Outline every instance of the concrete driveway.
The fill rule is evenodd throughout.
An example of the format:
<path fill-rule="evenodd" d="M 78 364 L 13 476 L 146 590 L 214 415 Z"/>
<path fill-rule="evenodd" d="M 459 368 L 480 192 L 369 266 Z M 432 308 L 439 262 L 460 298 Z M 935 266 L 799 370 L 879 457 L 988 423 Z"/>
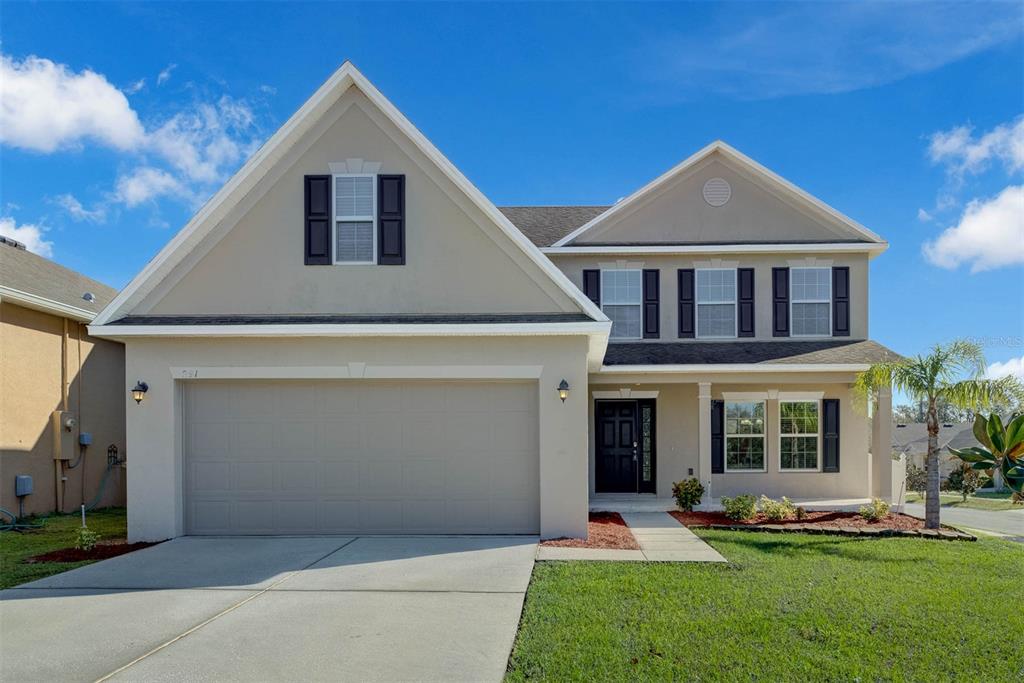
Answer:
<path fill-rule="evenodd" d="M 379 681 L 435 680 L 496 681 L 503 677 L 532 569 L 537 539 L 528 537 L 187 537 L 0 592 L 0 679 L 21 681 L 342 680 Z"/>

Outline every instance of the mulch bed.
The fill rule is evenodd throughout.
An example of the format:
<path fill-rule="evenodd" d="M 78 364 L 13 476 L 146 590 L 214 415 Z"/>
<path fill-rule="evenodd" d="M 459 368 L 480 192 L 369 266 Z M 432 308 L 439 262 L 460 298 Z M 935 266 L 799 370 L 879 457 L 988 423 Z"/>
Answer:
<path fill-rule="evenodd" d="M 542 546 L 607 549 L 640 550 L 640 546 L 618 512 L 591 512 L 589 516 L 588 529 L 588 536 L 587 540 L 576 538 L 561 538 L 542 541 Z"/>
<path fill-rule="evenodd" d="M 88 551 L 71 548 L 59 549 L 31 557 L 24 560 L 27 564 L 42 563 L 69 563 L 93 560 L 101 560 L 114 557 L 155 545 L 153 542 L 143 542 L 129 543 L 122 541 L 101 542 Z"/>
<path fill-rule="evenodd" d="M 757 531 L 782 532 L 825 533 L 855 536 L 915 536 L 953 540 L 977 540 L 974 536 L 949 528 L 934 530 L 925 529 L 923 520 L 903 514 L 891 513 L 881 520 L 870 522 L 854 511 L 809 511 L 803 520 L 790 519 L 778 521 L 769 520 L 760 512 L 751 520 L 731 520 L 722 512 L 693 512 L 671 511 L 671 515 L 682 524 L 689 527 Z"/>

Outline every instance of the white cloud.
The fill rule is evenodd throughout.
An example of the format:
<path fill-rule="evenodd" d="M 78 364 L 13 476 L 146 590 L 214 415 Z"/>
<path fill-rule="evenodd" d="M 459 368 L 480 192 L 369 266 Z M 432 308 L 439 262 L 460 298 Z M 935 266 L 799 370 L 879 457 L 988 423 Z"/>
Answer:
<path fill-rule="evenodd" d="M 987 367 L 986 374 L 987 378 L 996 379 L 1007 376 L 1013 376 L 1024 382 L 1024 356 L 1015 358 L 1012 358 L 1004 362 L 996 362 L 991 364 Z"/>
<path fill-rule="evenodd" d="M 53 199 L 60 206 L 66 210 L 73 220 L 100 223 L 104 222 L 106 218 L 106 209 L 101 204 L 90 210 L 85 208 L 77 198 L 70 194 L 62 194 Z"/>
<path fill-rule="evenodd" d="M 134 94 L 140 91 L 144 88 L 146 83 L 146 79 L 142 78 L 130 84 L 124 88 L 124 92 L 130 94 Z"/>
<path fill-rule="evenodd" d="M 1024 115 L 1012 122 L 1001 124 L 979 137 L 973 136 L 973 127 L 969 125 L 958 126 L 946 131 L 940 131 L 930 136 L 929 155 L 933 163 L 944 164 L 950 174 L 958 177 L 968 174 L 975 174 L 985 170 L 995 160 L 1001 161 L 1008 173 L 1014 173 L 1024 169 Z"/>
<path fill-rule="evenodd" d="M 170 173 L 161 169 L 150 167 L 139 167 L 129 174 L 119 176 L 112 199 L 131 208 L 164 196 L 169 196 L 192 202 L 193 194 L 190 189 Z"/>
<path fill-rule="evenodd" d="M 37 225 L 31 224 L 25 224 L 18 226 L 12 217 L 0 217 L 0 235 L 16 240 L 26 245 L 28 250 L 43 257 L 52 257 L 52 251 L 53 243 L 43 238 L 44 229 Z"/>
<path fill-rule="evenodd" d="M 917 214 L 917 219 L 922 222 L 930 222 L 933 218 L 931 214 L 923 208 L 919 208 Z"/>
<path fill-rule="evenodd" d="M 259 86 L 260 91 L 268 95 L 276 95 L 277 91 L 276 87 L 267 84 L 263 84 Z"/>
<path fill-rule="evenodd" d="M 170 79 L 172 73 L 177 67 L 177 63 L 171 63 L 161 71 L 159 73 L 157 77 L 157 85 L 161 86 Z"/>
<path fill-rule="evenodd" d="M 120 150 L 135 150 L 144 140 L 143 127 L 124 94 L 99 74 L 87 69 L 76 73 L 47 59 L 31 56 L 20 62 L 5 55 L 0 55 L 0 142 L 17 147 L 43 152 L 52 152 L 59 148 L 75 145 L 87 137 Z"/>
<path fill-rule="evenodd" d="M 958 225 L 948 228 L 936 239 L 923 245 L 923 254 L 934 265 L 951 269 L 969 263 L 973 273 L 1015 264 L 1024 263 L 1024 185 L 1008 186 L 996 197 L 985 200 L 973 200 L 967 205 Z"/>

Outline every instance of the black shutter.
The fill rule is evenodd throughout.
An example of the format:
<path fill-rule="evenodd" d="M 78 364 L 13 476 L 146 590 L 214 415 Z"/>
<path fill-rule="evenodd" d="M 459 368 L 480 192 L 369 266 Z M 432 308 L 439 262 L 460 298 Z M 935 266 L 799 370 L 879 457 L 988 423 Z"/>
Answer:
<path fill-rule="evenodd" d="M 600 290 L 600 285 L 601 281 L 600 274 L 600 270 L 594 269 L 583 270 L 583 289 L 584 293 L 596 306 L 600 307 L 601 303 Z"/>
<path fill-rule="evenodd" d="M 833 324 L 832 328 L 833 336 L 850 336 L 850 298 L 849 267 L 833 267 L 832 272 Z"/>
<path fill-rule="evenodd" d="M 773 306 L 773 337 L 790 337 L 789 314 L 789 268 L 772 268 Z"/>
<path fill-rule="evenodd" d="M 839 399 L 822 399 L 823 421 L 823 472 L 840 472 L 840 434 Z"/>
<path fill-rule="evenodd" d="M 738 337 L 755 337 L 754 278 L 754 268 L 739 268 L 738 273 Z"/>
<path fill-rule="evenodd" d="M 405 175 L 378 175 L 378 265 L 405 265 Z"/>
<path fill-rule="evenodd" d="M 711 403 L 711 469 L 712 473 L 724 473 L 724 401 L 720 400 L 713 400 Z"/>
<path fill-rule="evenodd" d="M 331 175 L 305 175 L 304 181 L 304 265 L 330 265 L 332 261 L 331 228 L 330 209 L 331 211 Z"/>
<path fill-rule="evenodd" d="M 695 338 L 695 271 L 691 269 L 679 269 L 678 274 L 678 295 L 679 299 L 678 310 L 678 337 L 683 338 Z"/>
<path fill-rule="evenodd" d="M 660 334 L 660 305 L 659 301 L 660 279 L 660 271 L 656 269 L 644 269 L 643 274 L 643 338 L 658 338 Z"/>

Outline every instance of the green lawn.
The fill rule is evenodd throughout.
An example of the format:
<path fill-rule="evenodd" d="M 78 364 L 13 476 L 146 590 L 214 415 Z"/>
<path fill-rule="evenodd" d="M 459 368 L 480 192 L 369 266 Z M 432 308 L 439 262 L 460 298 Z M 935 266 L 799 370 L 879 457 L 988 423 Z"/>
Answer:
<path fill-rule="evenodd" d="M 1014 509 L 1024 509 L 1022 505 L 1016 505 L 1011 502 L 1010 493 L 978 493 L 971 496 L 964 503 L 962 495 L 954 493 L 940 493 L 940 499 L 942 507 L 958 507 L 994 511 L 1000 511 Z M 907 493 L 906 503 L 925 503 L 924 498 L 915 493 Z"/>
<path fill-rule="evenodd" d="M 46 517 L 43 529 L 21 532 L 8 531 L 0 533 L 0 589 L 6 588 L 85 565 L 92 562 L 24 564 L 21 560 L 50 551 L 74 546 L 75 534 L 81 523 L 80 514 L 54 515 Z M 124 508 L 108 508 L 86 513 L 88 527 L 101 535 L 101 540 L 125 539 L 127 530 L 126 512 Z"/>
<path fill-rule="evenodd" d="M 728 558 L 731 565 L 609 562 L 541 562 L 535 567 L 508 673 L 508 680 L 663 681 L 853 681 L 1024 680 L 1024 614 L 1020 607 L 1020 572 L 1024 564 L 1024 546 L 990 538 L 973 543 L 908 539 L 868 539 L 701 530 L 696 532 Z"/>

